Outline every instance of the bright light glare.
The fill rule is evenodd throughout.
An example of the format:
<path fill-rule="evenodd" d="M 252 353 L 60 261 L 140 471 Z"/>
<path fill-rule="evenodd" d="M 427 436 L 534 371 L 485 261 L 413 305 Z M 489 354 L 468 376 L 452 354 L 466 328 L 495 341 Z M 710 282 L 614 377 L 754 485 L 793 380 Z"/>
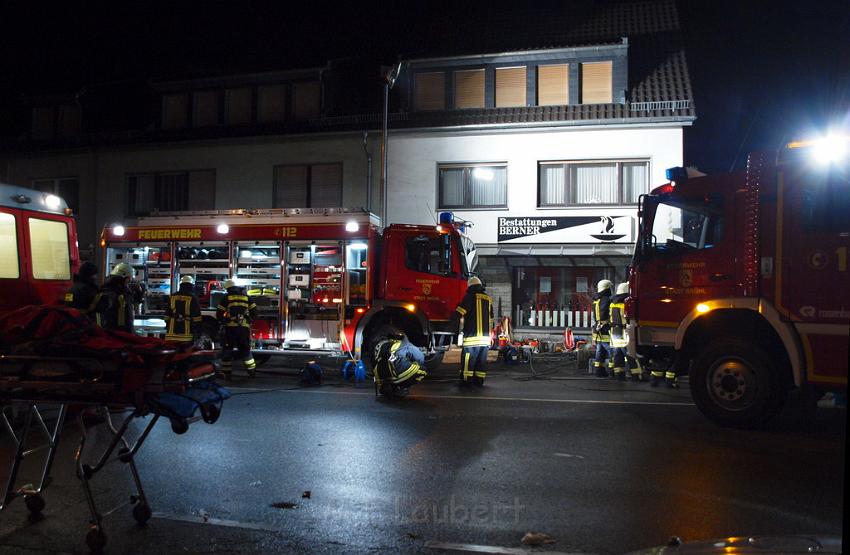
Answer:
<path fill-rule="evenodd" d="M 49 194 L 45 196 L 45 205 L 50 209 L 55 210 L 59 208 L 61 204 L 61 199 L 55 195 Z"/>
<path fill-rule="evenodd" d="M 410 312 L 415 312 L 416 308 L 417 307 L 413 304 L 404 305 L 406 306 L 404 307 Z"/>
<path fill-rule="evenodd" d="M 473 171 L 473 176 L 477 179 L 488 181 L 492 181 L 495 175 L 492 169 L 482 167 L 476 167 Z"/>
<path fill-rule="evenodd" d="M 216 229 L 219 234 L 227 234 L 229 231 L 229 225 L 225 223 L 223 223 L 218 225 Z"/>
<path fill-rule="evenodd" d="M 368 247 L 365 243 L 352 243 L 348 246 L 353 250 L 359 251 L 364 250 Z"/>
<path fill-rule="evenodd" d="M 840 160 L 845 156 L 847 149 L 848 138 L 835 135 L 829 135 L 821 139 L 815 141 L 813 147 L 813 155 L 817 161 L 826 164 L 836 162 Z"/>
<path fill-rule="evenodd" d="M 120 225 L 115 225 L 112 229 L 114 235 L 117 236 L 123 236 L 125 232 L 125 230 L 124 226 Z"/>
<path fill-rule="evenodd" d="M 696 307 L 697 312 L 700 313 L 704 313 L 709 312 L 710 308 L 707 304 L 703 303 L 699 303 Z"/>
<path fill-rule="evenodd" d="M 345 228 L 347 232 L 357 232 L 359 229 L 359 224 L 354 221 L 350 221 L 346 223 Z"/>

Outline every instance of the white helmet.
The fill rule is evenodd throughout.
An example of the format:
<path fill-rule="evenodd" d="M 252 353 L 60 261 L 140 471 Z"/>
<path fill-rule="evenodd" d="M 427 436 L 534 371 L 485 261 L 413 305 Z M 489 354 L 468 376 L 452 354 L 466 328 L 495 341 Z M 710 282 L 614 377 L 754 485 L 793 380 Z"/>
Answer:
<path fill-rule="evenodd" d="M 128 264 L 123 262 L 118 264 L 114 267 L 110 273 L 110 275 L 116 276 L 120 276 L 131 279 L 135 277 L 135 270 Z"/>
<path fill-rule="evenodd" d="M 616 294 L 619 295 L 624 294 L 628 294 L 629 292 L 629 285 L 626 281 L 617 285 Z"/>
<path fill-rule="evenodd" d="M 468 279 L 468 286 L 479 285 L 483 285 L 481 281 L 478 277 L 474 276 L 473 276 Z"/>
<path fill-rule="evenodd" d="M 190 275 L 185 275 L 181 277 L 180 282 L 182 284 L 186 283 L 194 285 L 194 278 Z"/>
<path fill-rule="evenodd" d="M 224 289 L 228 289 L 235 286 L 236 285 L 233 279 L 228 279 L 223 282 L 223 285 Z"/>
<path fill-rule="evenodd" d="M 613 287 L 613 283 L 609 280 L 605 279 L 598 281 L 597 288 L 597 292 L 600 293 L 606 290 L 612 290 L 614 286 Z"/>

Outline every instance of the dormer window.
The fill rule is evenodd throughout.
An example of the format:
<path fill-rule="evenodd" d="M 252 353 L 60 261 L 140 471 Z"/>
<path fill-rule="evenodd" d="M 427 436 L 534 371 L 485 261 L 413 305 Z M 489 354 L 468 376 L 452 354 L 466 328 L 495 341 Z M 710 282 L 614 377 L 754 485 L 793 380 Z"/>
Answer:
<path fill-rule="evenodd" d="M 206 127 L 218 125 L 219 121 L 219 91 L 201 91 L 194 93 L 193 104 L 193 127 Z"/>
<path fill-rule="evenodd" d="M 540 65 L 537 69 L 537 104 L 541 106 L 560 105 L 565 105 L 569 104 L 569 64 L 551 64 L 549 65 Z"/>
<path fill-rule="evenodd" d="M 495 72 L 496 89 L 495 93 L 495 103 L 497 107 L 513 107 L 526 106 L 526 66 L 517 67 L 497 68 Z"/>
<path fill-rule="evenodd" d="M 612 61 L 581 63 L 581 104 L 601 104 L 613 102 L 612 72 Z"/>
<path fill-rule="evenodd" d="M 454 98 L 455 108 L 460 109 L 481 108 L 485 107 L 485 69 L 475 69 L 473 70 L 462 70 L 454 72 L 455 87 L 454 88 Z"/>
<path fill-rule="evenodd" d="M 226 90 L 225 95 L 226 99 L 225 110 L 225 120 L 228 125 L 234 125 L 247 124 L 252 122 L 252 89 L 247 88 L 230 89 Z"/>
<path fill-rule="evenodd" d="M 187 127 L 188 121 L 188 94 L 170 94 L 163 97 L 162 114 L 162 129 L 175 129 Z"/>
<path fill-rule="evenodd" d="M 304 121 L 319 117 L 320 113 L 320 101 L 321 87 L 318 81 L 296 82 L 293 87 L 293 115 L 295 120 L 300 121 Z"/>
<path fill-rule="evenodd" d="M 421 72 L 414 75 L 414 109 L 418 111 L 439 110 L 445 109 L 445 72 Z"/>

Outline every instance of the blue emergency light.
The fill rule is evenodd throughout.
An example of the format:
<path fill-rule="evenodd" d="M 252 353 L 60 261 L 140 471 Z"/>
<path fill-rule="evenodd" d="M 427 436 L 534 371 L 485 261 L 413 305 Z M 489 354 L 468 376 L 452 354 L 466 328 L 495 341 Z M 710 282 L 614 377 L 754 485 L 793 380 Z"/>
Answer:
<path fill-rule="evenodd" d="M 439 224 L 452 224 L 454 220 L 453 213 L 451 212 L 439 212 Z"/>
<path fill-rule="evenodd" d="M 673 182 L 678 183 L 682 183 L 686 181 L 688 177 L 686 168 L 682 167 L 674 167 L 666 169 L 665 175 L 667 180 Z"/>

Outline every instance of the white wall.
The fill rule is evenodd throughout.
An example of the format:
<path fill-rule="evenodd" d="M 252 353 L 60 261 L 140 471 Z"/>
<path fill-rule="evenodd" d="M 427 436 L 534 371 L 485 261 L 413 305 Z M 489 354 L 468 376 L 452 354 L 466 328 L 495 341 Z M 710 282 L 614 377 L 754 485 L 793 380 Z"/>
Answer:
<path fill-rule="evenodd" d="M 465 162 L 507 162 L 508 188 L 508 209 L 455 211 L 458 217 L 475 222 L 469 236 L 478 244 L 496 244 L 498 216 L 556 216 L 598 214 L 600 209 L 538 209 L 537 204 L 538 161 L 551 160 L 577 160 L 638 158 L 650 160 L 650 188 L 665 182 L 665 168 L 682 165 L 682 127 L 646 127 L 641 128 L 608 128 L 479 134 L 391 133 L 389 145 L 389 221 L 401 223 L 433 223 L 433 214 L 437 210 L 437 164 L 442 163 Z M 605 214 L 634 214 L 635 208 L 615 209 L 607 208 Z"/>

